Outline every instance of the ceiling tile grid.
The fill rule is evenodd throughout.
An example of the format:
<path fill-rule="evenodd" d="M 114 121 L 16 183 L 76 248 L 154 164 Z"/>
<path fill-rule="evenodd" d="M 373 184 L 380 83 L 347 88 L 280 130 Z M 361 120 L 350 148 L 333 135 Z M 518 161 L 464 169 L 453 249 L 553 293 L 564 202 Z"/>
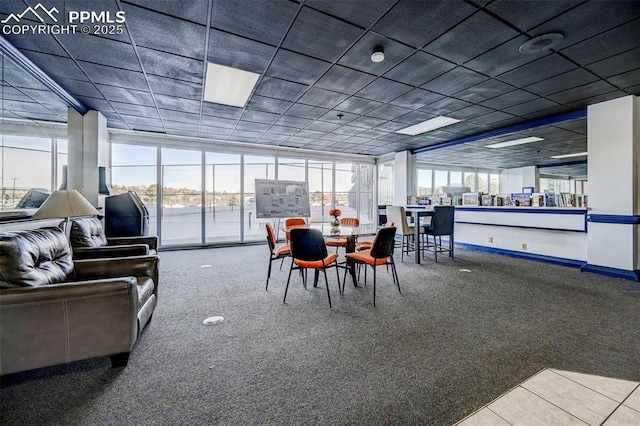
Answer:
<path fill-rule="evenodd" d="M 149 0 L 110 0 L 92 8 L 126 12 L 126 30 L 120 35 L 6 35 L 7 40 L 67 91 L 92 108 L 101 110 L 114 128 L 282 146 L 375 156 L 402 149 L 419 149 L 561 113 L 579 110 L 591 103 L 640 92 L 640 2 L 620 1 L 471 1 L 351 0 L 340 2 L 317 0 L 212 0 L 208 2 L 161 2 Z M 241 109 L 203 101 L 206 62 L 234 67 L 261 75 L 246 105 Z M 56 122 L 65 120 L 62 108 L 25 83 L 11 83 L 5 60 L 3 84 L 4 117 L 38 119 L 51 115 Z M 461 120 L 457 125 L 412 137 L 397 133 L 400 129 L 443 114 Z M 518 52 L 521 43 L 548 32 L 561 32 L 565 39 L 555 48 L 528 55 Z M 522 156 L 494 155 L 490 163 L 499 168 L 512 167 L 525 161 Z M 0 10 L 3 19 L 26 6 L 22 0 L 3 1 Z M 457 159 L 452 148 L 443 148 L 438 158 L 460 164 L 470 160 L 467 152 Z M 553 125 L 548 140 L 559 141 L 569 136 Z M 372 63 L 370 56 L 376 48 L 384 51 L 385 61 Z M 79 0 L 51 2 L 62 8 L 77 7 Z M 546 155 L 562 148 L 558 144 L 538 150 Z M 584 133 L 571 132 L 581 143 L 586 141 Z M 545 165 L 550 159 L 539 156 L 536 160 Z"/>

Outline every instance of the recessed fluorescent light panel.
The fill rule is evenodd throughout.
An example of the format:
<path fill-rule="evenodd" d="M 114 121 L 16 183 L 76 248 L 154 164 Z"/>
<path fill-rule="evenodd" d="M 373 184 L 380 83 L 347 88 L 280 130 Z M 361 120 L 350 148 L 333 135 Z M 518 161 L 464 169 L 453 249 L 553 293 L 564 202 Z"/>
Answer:
<path fill-rule="evenodd" d="M 588 155 L 588 152 L 579 152 L 581 153 L 577 153 L 567 154 L 554 156 L 550 157 L 554 159 L 559 159 L 575 157 L 586 156 Z"/>
<path fill-rule="evenodd" d="M 513 140 L 487 145 L 484 147 L 489 148 L 500 148 L 518 145 L 534 142 L 545 140 L 543 138 L 535 137 L 527 137 L 524 138 Z"/>
<path fill-rule="evenodd" d="M 403 129 L 397 130 L 396 133 L 399 133 L 413 136 L 430 131 L 453 124 L 460 122 L 461 120 L 443 116 L 439 116 L 434 118 L 417 124 Z"/>
<path fill-rule="evenodd" d="M 204 101 L 212 102 L 237 107 L 244 107 L 256 84 L 261 75 L 254 73 L 212 63 L 208 63 L 206 76 Z"/>

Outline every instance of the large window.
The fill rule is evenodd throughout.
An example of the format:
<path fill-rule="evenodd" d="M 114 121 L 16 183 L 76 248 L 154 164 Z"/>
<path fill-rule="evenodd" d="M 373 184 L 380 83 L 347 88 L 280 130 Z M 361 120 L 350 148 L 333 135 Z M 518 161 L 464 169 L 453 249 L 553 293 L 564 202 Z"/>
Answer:
<path fill-rule="evenodd" d="M 390 161 L 378 164 L 378 205 L 393 205 L 394 191 L 394 167 L 393 162 Z"/>
<path fill-rule="evenodd" d="M 117 144 L 112 144 L 112 169 L 111 167 L 112 188 L 116 194 L 127 192 L 129 190 L 135 191 L 145 204 L 149 212 L 149 235 L 157 235 L 157 154 L 158 148 L 152 147 Z"/>
<path fill-rule="evenodd" d="M 417 186 L 417 196 L 427 196 L 433 194 L 433 170 L 429 169 L 421 169 L 420 167 L 417 171 L 417 177 L 418 181 Z"/>
<path fill-rule="evenodd" d="M 336 204 L 346 216 L 358 217 L 365 223 L 375 221 L 374 197 L 375 191 L 375 168 L 373 164 L 351 163 L 235 153 L 152 147 L 112 143 L 112 185 L 116 193 L 134 189 L 141 197 L 152 214 L 152 228 L 161 238 L 161 245 L 194 245 L 251 241 L 264 241 L 266 233 L 264 226 L 266 219 L 256 219 L 255 179 L 274 179 L 304 181 L 308 178 L 310 194 L 311 222 L 329 222 L 328 211 Z M 163 220 L 155 221 L 155 214 L 159 209 Z M 159 156 L 162 163 L 156 164 Z M 159 199 L 162 207 L 156 206 Z M 158 184 L 162 190 L 158 193 Z"/>

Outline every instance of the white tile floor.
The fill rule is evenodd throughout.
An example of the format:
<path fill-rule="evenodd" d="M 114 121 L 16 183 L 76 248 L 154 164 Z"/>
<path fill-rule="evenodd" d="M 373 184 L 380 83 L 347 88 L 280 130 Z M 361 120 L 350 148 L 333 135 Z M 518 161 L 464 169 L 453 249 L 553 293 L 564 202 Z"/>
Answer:
<path fill-rule="evenodd" d="M 457 423 L 458 426 L 543 425 L 601 425 L 608 426 L 629 425 L 640 426 L 640 383 L 625 380 L 552 369 L 544 369 L 504 395 Z"/>

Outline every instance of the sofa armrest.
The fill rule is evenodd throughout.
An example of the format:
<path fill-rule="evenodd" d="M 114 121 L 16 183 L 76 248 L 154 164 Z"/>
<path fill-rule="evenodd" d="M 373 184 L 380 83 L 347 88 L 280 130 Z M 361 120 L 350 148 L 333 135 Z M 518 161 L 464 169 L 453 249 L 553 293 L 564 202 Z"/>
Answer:
<path fill-rule="evenodd" d="M 158 236 L 133 236 L 131 237 L 115 237 L 107 238 L 108 245 L 110 246 L 132 244 L 146 244 L 150 250 L 155 250 L 157 253 L 158 243 Z"/>
<path fill-rule="evenodd" d="M 74 282 L 36 287 L 11 288 L 0 291 L 0 375 L 96 357 L 129 352 L 136 341 L 138 300 L 136 281 L 134 277 L 121 277 L 112 279 Z"/>
<path fill-rule="evenodd" d="M 92 247 L 74 247 L 72 251 L 74 259 L 92 259 L 118 257 L 140 256 L 149 255 L 149 246 L 145 244 L 129 244 L 127 245 Z"/>
<path fill-rule="evenodd" d="M 112 278 L 124 276 L 132 276 L 137 277 L 148 276 L 154 281 L 154 294 L 157 296 L 159 281 L 159 272 L 158 268 L 159 260 L 158 256 L 134 256 L 132 257 L 97 259 L 74 260 L 74 275 L 76 280 L 99 279 Z"/>

